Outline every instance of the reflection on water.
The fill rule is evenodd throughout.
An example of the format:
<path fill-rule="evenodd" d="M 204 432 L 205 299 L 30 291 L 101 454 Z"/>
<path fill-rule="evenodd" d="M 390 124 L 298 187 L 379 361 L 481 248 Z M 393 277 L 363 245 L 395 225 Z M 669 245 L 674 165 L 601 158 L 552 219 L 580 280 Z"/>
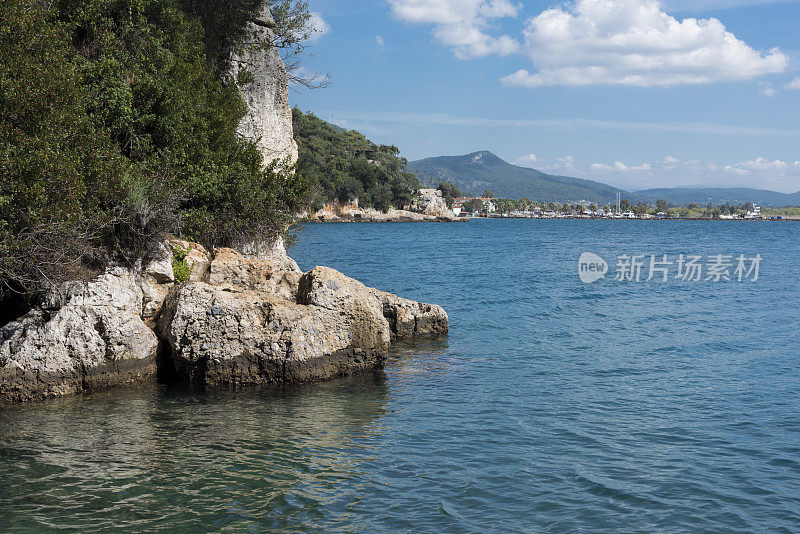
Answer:
<path fill-rule="evenodd" d="M 373 459 L 374 435 L 380 431 L 388 392 L 384 373 L 374 373 L 313 386 L 278 389 L 219 390 L 197 393 L 152 386 L 144 390 L 118 389 L 100 394 L 4 409 L 0 423 L 0 509 L 5 510 L 5 528 L 34 531 L 51 528 L 98 529 L 117 527 L 152 529 L 168 525 L 187 531 L 236 525 L 237 531 L 251 526 L 254 530 L 328 527 L 335 513 L 337 522 L 348 522 L 347 508 L 359 499 L 357 488 L 343 492 L 338 481 L 370 478 L 359 469 Z"/>

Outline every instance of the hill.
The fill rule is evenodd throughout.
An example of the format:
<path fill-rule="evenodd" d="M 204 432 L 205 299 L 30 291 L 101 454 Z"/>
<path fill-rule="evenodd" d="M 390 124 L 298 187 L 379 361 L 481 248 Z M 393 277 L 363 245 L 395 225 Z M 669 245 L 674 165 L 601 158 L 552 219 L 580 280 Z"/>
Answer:
<path fill-rule="evenodd" d="M 442 156 L 409 162 L 409 169 L 416 174 L 422 183 L 435 187 L 440 181 L 448 181 L 454 183 L 466 194 L 478 196 L 487 188 L 497 197 L 518 199 L 527 197 L 537 201 L 558 202 L 573 202 L 583 200 L 605 204 L 615 202 L 617 192 L 630 196 L 628 192 L 598 182 L 570 177 L 550 175 L 536 170 L 517 166 L 509 163 L 488 151 L 481 151 L 461 156 Z"/>
<path fill-rule="evenodd" d="M 298 168 L 300 175 L 314 183 L 316 187 L 311 203 L 315 209 L 321 208 L 324 203 L 337 199 L 345 203 L 357 198 L 361 207 L 372 207 L 384 211 L 392 207 L 401 207 L 410 202 L 414 192 L 420 187 L 416 176 L 406 170 L 407 161 L 401 157 L 398 147 L 386 145 L 377 145 L 358 132 L 344 129 L 329 123 L 310 113 L 305 113 L 294 107 L 293 112 L 293 128 L 299 151 Z"/>
<path fill-rule="evenodd" d="M 631 192 L 598 182 L 571 177 L 550 175 L 533 169 L 520 167 L 509 163 L 488 151 L 479 151 L 467 155 L 434 157 L 410 162 L 407 167 L 417 175 L 421 183 L 434 187 L 441 181 L 451 181 L 467 194 L 477 196 L 487 189 L 497 197 L 519 199 L 525 197 L 538 201 L 553 202 L 574 202 L 582 200 L 605 204 L 615 204 L 617 191 L 631 202 L 644 202 L 652 204 L 661 198 L 673 205 L 685 205 L 692 203 L 704 205 L 711 201 L 717 205 L 727 202 L 733 204 L 745 204 L 749 202 L 771 207 L 800 206 L 800 193 L 788 194 L 767 190 L 748 188 L 700 188 L 686 187 L 650 189 Z"/>
<path fill-rule="evenodd" d="M 698 188 L 685 187 L 681 188 L 662 188 L 637 191 L 631 194 L 635 199 L 645 202 L 654 202 L 658 199 L 665 199 L 669 204 L 683 205 L 694 203 L 702 205 L 712 202 L 716 204 L 721 204 L 727 201 L 732 204 L 744 204 L 750 202 L 766 206 L 778 207 L 795 206 L 800 205 L 800 192 L 793 194 L 786 194 L 773 191 L 748 188 Z"/>

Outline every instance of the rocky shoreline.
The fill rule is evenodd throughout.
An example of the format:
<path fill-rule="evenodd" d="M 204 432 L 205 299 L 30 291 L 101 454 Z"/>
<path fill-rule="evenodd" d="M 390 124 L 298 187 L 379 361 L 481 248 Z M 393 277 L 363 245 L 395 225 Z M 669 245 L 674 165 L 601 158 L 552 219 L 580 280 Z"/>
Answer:
<path fill-rule="evenodd" d="M 88 283 L 67 283 L 49 292 L 41 303 L 22 317 L 0 328 L 0 402 L 17 402 L 91 392 L 118 385 L 148 382 L 162 379 L 202 386 L 300 383 L 382 368 L 392 340 L 448 333 L 448 316 L 441 307 L 409 300 L 368 287 L 332 269 L 318 266 L 304 274 L 280 246 L 272 248 L 270 256 L 251 259 L 231 249 L 218 249 L 210 253 L 197 244 L 177 240 L 162 249 L 164 256 L 140 269 L 113 268 Z M 186 251 L 187 281 L 175 280 L 173 249 Z"/>
<path fill-rule="evenodd" d="M 0 404 L 91 392 L 118 385 L 166 380 L 206 385 L 285 384 L 318 380 L 383 367 L 391 340 L 448 333 L 448 316 L 441 307 L 403 299 L 368 287 L 333 270 L 319 266 L 304 274 L 287 255 L 280 240 L 268 247 L 246 243 L 209 252 L 197 244 L 174 240 L 163 244 L 156 260 L 134 268 L 110 267 L 90 282 L 70 282 L 51 289 L 32 310 L 0 327 Z M 257 144 L 265 165 L 277 161 L 292 166 L 299 157 L 293 136 L 287 74 L 276 47 L 250 46 L 273 41 L 270 2 L 258 1 L 259 22 L 247 22 L 240 51 L 231 56 L 231 75 L 252 68 L 252 81 L 240 88 L 247 108 L 236 134 Z M 398 220 L 443 220 L 451 216 L 439 193 L 422 190 L 412 209 Z M 376 212 L 375 220 L 393 216 Z"/>
<path fill-rule="evenodd" d="M 356 213 L 351 213 L 337 214 L 333 212 L 325 211 L 321 210 L 312 216 L 307 218 L 305 222 L 318 223 L 351 222 L 351 223 L 368 222 L 376 223 L 399 222 L 468 222 L 470 218 L 442 215 L 438 216 L 418 213 L 406 210 L 400 210 L 392 209 L 387 212 L 382 212 L 375 210 L 366 210 Z"/>
<path fill-rule="evenodd" d="M 385 212 L 369 207 L 359 207 L 357 199 L 349 203 L 341 203 L 335 202 L 326 204 L 323 208 L 311 214 L 304 214 L 301 218 L 309 222 L 467 222 L 469 218 L 457 216 L 446 204 L 441 191 L 434 189 L 419 189 L 416 194 L 414 201 L 405 209 L 391 208 Z"/>

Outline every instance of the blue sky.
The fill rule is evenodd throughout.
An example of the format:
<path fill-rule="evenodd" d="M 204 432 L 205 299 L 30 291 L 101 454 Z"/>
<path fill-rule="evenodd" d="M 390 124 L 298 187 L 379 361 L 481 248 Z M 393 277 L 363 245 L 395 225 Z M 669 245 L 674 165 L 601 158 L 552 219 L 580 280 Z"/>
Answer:
<path fill-rule="evenodd" d="M 676 186 L 745 186 L 791 192 L 800 191 L 800 1 L 718 0 L 588 0 L 559 1 L 467 0 L 310 0 L 321 30 L 310 45 L 306 69 L 332 75 L 333 86 L 317 90 L 297 88 L 289 95 L 293 105 L 348 128 L 358 129 L 376 142 L 397 145 L 408 159 L 490 150 L 510 162 L 554 173 L 588 178 L 631 189 Z"/>

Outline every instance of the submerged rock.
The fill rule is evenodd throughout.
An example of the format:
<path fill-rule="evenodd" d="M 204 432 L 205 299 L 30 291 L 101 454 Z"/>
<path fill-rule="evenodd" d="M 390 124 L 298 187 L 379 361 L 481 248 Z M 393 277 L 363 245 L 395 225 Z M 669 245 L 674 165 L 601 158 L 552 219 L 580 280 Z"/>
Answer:
<path fill-rule="evenodd" d="M 265 259 L 251 259 L 231 249 L 218 249 L 209 255 L 201 246 L 183 242 L 181 248 L 194 251 L 189 283 L 159 283 L 146 266 L 138 272 L 117 267 L 89 283 L 67 283 L 47 295 L 40 306 L 0 330 L 0 400 L 17 401 L 87 392 L 119 384 L 156 379 L 158 350 L 164 351 L 158 363 L 166 374 L 194 384 L 223 385 L 295 383 L 334 377 L 382 367 L 392 339 L 445 334 L 448 330 L 448 317 L 441 307 L 408 300 L 369 287 L 330 268 L 316 267 L 304 275 L 292 260 L 279 251 Z"/>

